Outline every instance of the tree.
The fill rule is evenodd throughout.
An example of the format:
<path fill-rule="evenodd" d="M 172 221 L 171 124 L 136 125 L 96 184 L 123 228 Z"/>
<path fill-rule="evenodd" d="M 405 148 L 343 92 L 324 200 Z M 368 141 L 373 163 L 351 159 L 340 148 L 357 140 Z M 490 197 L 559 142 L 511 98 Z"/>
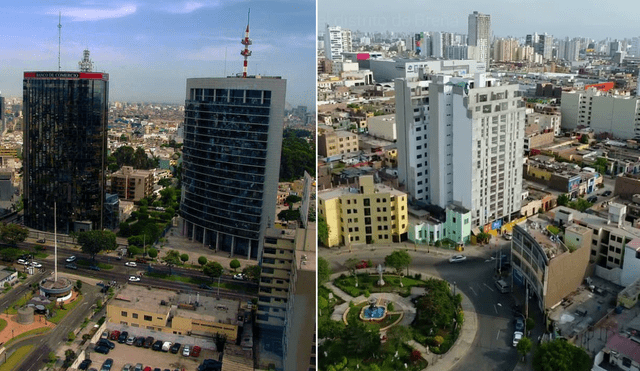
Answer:
<path fill-rule="evenodd" d="M 526 320 L 525 327 L 528 334 L 535 326 L 535 321 L 532 317 L 528 317 Z"/>
<path fill-rule="evenodd" d="M 412 259 L 410 255 L 405 251 L 401 250 L 397 250 L 385 257 L 385 265 L 394 268 L 399 275 L 405 267 L 408 269 L 408 267 L 411 263 Z"/>
<path fill-rule="evenodd" d="M 0 256 L 2 260 L 10 262 L 15 261 L 21 254 L 22 256 L 22 250 L 21 250 L 17 248 L 5 248 L 1 250 L 0 251 Z"/>
<path fill-rule="evenodd" d="M 584 144 L 588 144 L 589 142 L 589 136 L 584 134 L 580 137 L 580 143 Z"/>
<path fill-rule="evenodd" d="M 568 207 L 575 209 L 581 212 L 585 211 L 593 205 L 593 204 L 582 198 L 578 198 L 577 200 L 570 202 L 569 201 Z"/>
<path fill-rule="evenodd" d="M 17 224 L 2 224 L 0 231 L 0 239 L 5 243 L 15 246 L 17 243 L 22 242 L 27 238 L 29 234 L 29 230 L 27 228 Z"/>
<path fill-rule="evenodd" d="M 602 174 L 605 174 L 608 167 L 608 161 L 606 158 L 600 157 L 598 158 L 597 158 L 593 165 L 593 166 L 596 170 L 597 171 Z"/>
<path fill-rule="evenodd" d="M 295 203 L 299 202 L 302 200 L 301 197 L 300 197 L 296 195 L 290 195 L 286 197 L 285 202 L 290 205 L 294 204 Z"/>
<path fill-rule="evenodd" d="M 82 282 L 79 278 L 76 282 L 76 287 L 79 291 L 82 287 Z"/>
<path fill-rule="evenodd" d="M 531 339 L 527 337 L 523 337 L 518 343 L 516 347 L 516 348 L 518 352 L 522 357 L 524 359 L 531 349 L 532 347 L 532 343 Z"/>
<path fill-rule="evenodd" d="M 322 257 L 318 257 L 317 260 L 317 266 L 318 284 L 321 285 L 329 280 L 332 273 L 330 266 L 328 261 Z"/>
<path fill-rule="evenodd" d="M 411 330 L 407 327 L 403 326 L 392 326 L 386 333 L 387 337 L 387 341 L 392 347 L 393 350 L 397 350 L 403 344 L 408 341 L 412 338 L 411 334 Z"/>
<path fill-rule="evenodd" d="M 370 357 L 374 354 L 379 353 L 381 344 L 380 334 L 378 329 L 370 329 L 362 321 L 350 321 L 341 337 L 345 350 L 347 354 L 352 354 L 366 358 Z"/>
<path fill-rule="evenodd" d="M 234 260 L 231 260 L 229 264 L 230 264 L 230 268 L 234 270 L 235 273 L 238 267 L 239 268 L 241 266 L 240 262 L 236 259 L 232 259 Z"/>
<path fill-rule="evenodd" d="M 150 248 L 147 253 L 150 258 L 155 259 L 158 255 L 158 251 L 154 248 Z"/>
<path fill-rule="evenodd" d="M 258 265 L 252 265 L 250 266 L 246 266 L 242 271 L 243 275 L 248 278 L 254 281 L 258 281 L 260 279 L 261 271 L 261 267 Z"/>
<path fill-rule="evenodd" d="M 320 339 L 333 339 L 342 337 L 345 327 L 344 322 L 340 321 L 334 321 L 325 317 L 319 318 L 318 327 L 318 335 Z"/>
<path fill-rule="evenodd" d="M 189 259 L 189 255 L 185 253 L 184 253 L 180 255 L 180 260 L 183 262 L 181 263 L 186 263 Z"/>
<path fill-rule="evenodd" d="M 557 204 L 560 206 L 566 206 L 569 204 L 570 200 L 569 196 L 566 194 L 562 194 L 558 196 L 557 200 Z"/>
<path fill-rule="evenodd" d="M 563 339 L 555 339 L 554 341 L 541 344 L 536 349 L 532 362 L 534 370 L 539 371 L 587 371 L 591 370 L 592 364 L 591 359 L 584 349 L 577 347 Z"/>
<path fill-rule="evenodd" d="M 356 271 L 356 266 L 360 263 L 357 259 L 353 258 L 350 258 L 345 261 L 344 265 L 348 270 L 350 272 L 355 275 Z"/>
<path fill-rule="evenodd" d="M 321 215 L 318 219 L 317 227 L 318 239 L 319 242 L 326 247 L 328 247 L 329 229 L 328 225 L 325 218 Z"/>
<path fill-rule="evenodd" d="M 112 231 L 93 230 L 91 231 L 80 232 L 78 236 L 78 242 L 81 246 L 81 250 L 85 253 L 90 255 L 95 262 L 95 255 L 104 250 L 115 250 L 117 246 L 116 240 L 116 236 Z"/>
<path fill-rule="evenodd" d="M 212 278 L 212 279 L 220 277 L 223 273 L 224 269 L 222 265 L 220 263 L 213 261 L 209 261 L 203 268 L 203 273 L 208 276 Z"/>
<path fill-rule="evenodd" d="M 205 266 L 203 265 L 207 264 L 207 258 L 204 256 L 200 256 L 198 259 L 198 262 L 201 266 Z"/>
<path fill-rule="evenodd" d="M 142 250 L 138 247 L 134 245 L 129 245 L 127 249 L 127 250 L 129 257 L 133 257 L 142 253 Z"/>
<path fill-rule="evenodd" d="M 170 250 L 162 259 L 165 263 L 170 269 L 170 276 L 172 273 L 172 267 L 180 264 L 180 253 L 176 250 Z"/>
<path fill-rule="evenodd" d="M 292 181 L 303 177 L 305 171 L 315 177 L 315 162 L 316 162 L 314 145 L 305 139 L 298 137 L 287 129 L 283 134 L 280 167 L 280 173 L 279 177 L 280 181 Z"/>

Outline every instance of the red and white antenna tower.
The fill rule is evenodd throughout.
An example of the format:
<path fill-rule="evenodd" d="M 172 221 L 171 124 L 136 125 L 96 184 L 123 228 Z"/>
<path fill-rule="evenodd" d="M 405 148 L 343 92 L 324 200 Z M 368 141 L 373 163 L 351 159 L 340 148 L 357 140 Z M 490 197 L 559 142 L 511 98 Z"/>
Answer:
<path fill-rule="evenodd" d="M 242 77 L 245 78 L 247 77 L 247 73 L 248 57 L 251 56 L 251 51 L 247 47 L 253 43 L 249 37 L 249 24 L 250 14 L 250 10 L 249 8 L 248 16 L 248 20 L 246 29 L 245 33 L 245 37 L 241 40 L 241 45 L 242 43 L 245 47 L 240 53 L 244 58 L 244 62 L 243 73 Z"/>

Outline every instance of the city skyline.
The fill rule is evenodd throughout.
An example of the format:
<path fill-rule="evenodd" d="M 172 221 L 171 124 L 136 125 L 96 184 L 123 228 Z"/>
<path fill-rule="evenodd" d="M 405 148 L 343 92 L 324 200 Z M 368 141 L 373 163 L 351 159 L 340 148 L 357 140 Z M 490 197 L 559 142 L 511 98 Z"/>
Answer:
<path fill-rule="evenodd" d="M 4 97 L 22 97 L 22 75 L 24 71 L 49 71 L 58 69 L 58 17 L 61 12 L 61 71 L 78 71 L 83 49 L 90 49 L 95 71 L 104 71 L 110 74 L 110 101 L 149 102 L 183 104 L 187 78 L 206 77 L 224 77 L 242 73 L 243 57 L 239 54 L 243 47 L 240 43 L 246 27 L 248 11 L 251 7 L 251 34 L 253 54 L 249 60 L 248 73 L 282 77 L 288 80 L 288 95 L 286 101 L 292 105 L 315 106 L 315 29 L 307 25 L 315 20 L 315 2 L 307 1 L 292 3 L 275 0 L 255 2 L 214 2 L 182 1 L 178 2 L 118 1 L 105 5 L 88 1 L 79 4 L 69 1 L 56 1 L 43 6 L 30 3 L 5 9 L 5 20 L 0 27 L 0 33 L 5 41 L 0 48 L 3 55 L 4 67 L 0 72 L 0 91 Z"/>
<path fill-rule="evenodd" d="M 638 32 L 632 25 L 637 22 L 632 17 L 633 12 L 620 12 L 620 9 L 632 9 L 634 5 L 630 1 L 617 0 L 604 7 L 596 7 L 596 3 L 586 4 L 576 1 L 552 2 L 500 0 L 481 4 L 470 1 L 461 1 L 445 5 L 438 3 L 431 4 L 415 1 L 402 2 L 402 7 L 388 7 L 388 2 L 382 0 L 342 2 L 335 0 L 325 0 L 318 3 L 318 32 L 323 33 L 325 24 L 366 32 L 404 32 L 441 31 L 467 34 L 468 15 L 476 11 L 491 16 L 492 35 L 498 37 L 523 37 L 534 32 L 550 34 L 557 38 L 572 37 L 585 37 L 597 40 L 609 37 L 621 39 L 637 36 Z M 616 18 L 616 28 L 612 28 L 609 21 Z M 566 17 L 571 13 L 576 17 Z"/>

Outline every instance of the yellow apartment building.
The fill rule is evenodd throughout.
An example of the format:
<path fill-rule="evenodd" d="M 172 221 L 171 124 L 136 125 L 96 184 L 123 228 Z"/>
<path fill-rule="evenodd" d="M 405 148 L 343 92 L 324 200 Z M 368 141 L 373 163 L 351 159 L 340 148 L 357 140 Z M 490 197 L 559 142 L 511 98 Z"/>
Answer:
<path fill-rule="evenodd" d="M 318 200 L 319 214 L 326 219 L 329 231 L 328 247 L 353 244 L 378 244 L 396 242 L 406 239 L 408 228 L 408 217 L 407 194 L 382 184 L 374 184 L 373 176 L 369 175 L 359 177 L 359 188 L 349 187 L 337 188 L 318 192 Z"/>
<path fill-rule="evenodd" d="M 116 172 L 111 175 L 111 193 L 117 193 L 120 199 L 125 200 L 129 200 L 137 202 L 153 193 L 154 181 L 153 171 L 134 169 L 130 166 L 123 166 L 122 169 Z"/>
<path fill-rule="evenodd" d="M 330 157 L 338 155 L 342 155 L 359 151 L 358 135 L 348 131 L 336 131 L 334 132 L 327 132 L 318 136 L 318 154 L 325 157 Z"/>

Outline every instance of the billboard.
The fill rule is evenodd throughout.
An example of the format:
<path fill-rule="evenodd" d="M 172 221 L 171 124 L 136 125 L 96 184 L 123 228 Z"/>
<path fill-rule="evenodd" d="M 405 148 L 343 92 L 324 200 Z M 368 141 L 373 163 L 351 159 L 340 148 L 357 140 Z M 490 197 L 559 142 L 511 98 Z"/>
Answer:
<path fill-rule="evenodd" d="M 604 91 L 608 91 L 614 88 L 614 82 L 607 82 L 603 83 L 599 83 L 595 84 L 585 85 L 585 90 L 592 87 L 596 88 L 597 90 Z"/>
<path fill-rule="evenodd" d="M 369 60 L 370 58 L 370 54 L 368 53 L 357 53 L 356 57 L 358 61 L 359 60 Z"/>
<path fill-rule="evenodd" d="M 502 219 L 497 219 L 499 220 L 496 220 L 492 223 L 491 228 L 493 230 L 499 229 L 502 225 Z"/>
<path fill-rule="evenodd" d="M 421 48 L 422 42 L 422 34 L 420 33 L 417 34 L 416 33 L 414 37 L 415 41 L 415 46 L 416 54 L 421 54 L 421 52 L 422 46 Z"/>

